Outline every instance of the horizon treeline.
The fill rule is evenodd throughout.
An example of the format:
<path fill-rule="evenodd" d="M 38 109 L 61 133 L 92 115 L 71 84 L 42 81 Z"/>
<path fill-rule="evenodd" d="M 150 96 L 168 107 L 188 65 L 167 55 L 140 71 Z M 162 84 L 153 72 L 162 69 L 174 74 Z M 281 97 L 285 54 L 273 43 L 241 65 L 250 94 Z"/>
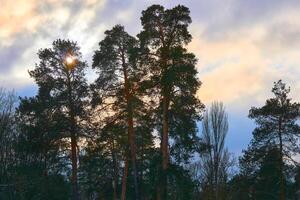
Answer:
<path fill-rule="evenodd" d="M 229 152 L 225 143 L 229 125 L 227 112 L 222 102 L 216 101 L 206 108 L 196 95 L 201 85 L 196 67 L 197 57 L 186 48 L 193 38 L 188 29 L 191 20 L 189 8 L 181 5 L 168 9 L 160 5 L 153 5 L 142 11 L 141 18 L 142 31 L 136 36 L 129 35 L 122 25 L 116 25 L 105 33 L 93 55 L 91 67 L 83 60 L 79 45 L 74 41 L 59 39 L 55 40 L 50 48 L 43 48 L 38 51 L 38 60 L 29 74 L 39 88 L 34 97 L 16 97 L 16 93 L 0 88 L 0 199 L 15 200 L 100 200 L 104 199 L 167 200 L 282 200 L 300 199 L 300 168 L 299 164 L 300 146 L 300 104 L 292 101 L 289 96 L 290 88 L 281 80 L 274 82 L 272 89 L 274 96 L 268 99 L 262 107 L 252 107 L 249 111 L 249 118 L 255 121 L 256 127 L 253 131 L 253 139 L 238 160 Z M 86 70 L 90 67 L 96 72 L 97 78 L 91 83 L 87 83 Z"/>

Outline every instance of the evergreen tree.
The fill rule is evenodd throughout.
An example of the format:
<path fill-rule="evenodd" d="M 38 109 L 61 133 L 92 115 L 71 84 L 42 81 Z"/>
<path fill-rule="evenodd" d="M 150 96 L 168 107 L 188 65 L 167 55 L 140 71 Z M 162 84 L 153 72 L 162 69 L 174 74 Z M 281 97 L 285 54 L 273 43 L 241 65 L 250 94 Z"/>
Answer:
<path fill-rule="evenodd" d="M 171 153 L 177 161 L 187 160 L 190 154 L 194 149 L 196 138 L 196 121 L 200 119 L 199 114 L 204 107 L 195 96 L 196 92 L 201 84 L 199 80 L 196 78 L 197 72 L 195 68 L 196 60 L 194 54 L 188 52 L 184 46 L 191 41 L 191 36 L 187 29 L 191 21 L 189 9 L 180 5 L 170 9 L 166 9 L 162 6 L 158 5 L 153 5 L 142 12 L 141 20 L 143 29 L 138 36 L 149 61 L 151 70 L 150 79 L 148 86 L 152 90 L 151 96 L 156 99 L 159 115 L 157 118 L 158 126 L 158 130 L 161 134 L 162 173 L 158 189 L 162 191 L 158 195 L 160 199 L 167 199 L 167 174 L 170 159 L 169 154 Z M 173 139 L 172 148 L 169 150 L 169 136 Z"/>
<path fill-rule="evenodd" d="M 300 166 L 297 166 L 296 170 L 295 181 L 294 187 L 295 195 L 295 199 L 300 198 Z"/>
<path fill-rule="evenodd" d="M 99 44 L 99 50 L 96 51 L 93 58 L 93 68 L 97 69 L 99 76 L 95 83 L 91 86 L 95 92 L 94 95 L 94 100 L 96 104 L 100 99 L 101 106 L 111 110 L 111 114 L 107 118 L 112 118 L 117 119 L 112 123 L 107 123 L 112 125 L 117 123 L 125 125 L 128 133 L 129 155 L 126 155 L 125 162 L 130 160 L 133 173 L 133 178 L 135 193 L 135 199 L 140 199 L 140 194 L 138 180 L 137 157 L 137 141 L 136 132 L 138 131 L 139 119 L 145 116 L 140 87 L 140 83 L 145 73 L 139 61 L 138 50 L 138 41 L 133 37 L 124 31 L 124 27 L 118 25 L 105 32 L 105 37 Z M 125 199 L 126 188 L 126 176 L 128 169 L 125 169 L 124 183 L 122 189 L 122 195 L 121 199 Z M 125 163 L 126 168 L 129 165 Z"/>
<path fill-rule="evenodd" d="M 126 143 L 125 137 L 126 135 L 124 129 L 126 127 L 117 124 L 109 126 L 104 127 L 99 131 L 95 131 L 95 133 L 91 140 L 89 139 L 86 144 L 84 148 L 84 154 L 81 160 L 81 181 L 83 186 L 84 194 L 85 198 L 90 199 L 119 199 L 119 194 L 118 194 L 120 183 L 119 179 L 121 175 L 120 169 L 122 168 L 121 161 L 124 156 L 124 143 Z"/>
<path fill-rule="evenodd" d="M 38 96 L 42 96 L 46 95 L 47 106 L 51 106 L 51 109 L 55 109 L 55 111 L 59 113 L 60 118 L 54 120 L 60 123 L 64 123 L 57 131 L 61 136 L 61 138 L 70 139 L 71 150 L 70 154 L 72 169 L 71 177 L 72 187 L 72 199 L 79 199 L 77 175 L 78 162 L 78 158 L 77 154 L 79 150 L 78 145 L 78 141 L 80 137 L 84 136 L 83 122 L 86 117 L 85 108 L 85 104 L 88 93 L 88 88 L 85 77 L 85 73 L 84 71 L 87 66 L 87 64 L 82 60 L 80 50 L 76 43 L 68 40 L 61 40 L 59 39 L 53 42 L 52 47 L 40 50 L 38 54 L 40 61 L 35 67 L 35 69 L 29 72 L 30 76 L 35 79 L 35 81 L 39 87 Z"/>
<path fill-rule="evenodd" d="M 16 147 L 16 154 L 17 160 L 15 181 L 17 194 L 16 199 L 63 199 L 68 198 L 69 190 L 68 185 L 62 176 L 67 170 L 67 163 L 64 158 L 65 150 L 60 148 L 66 146 L 59 131 L 64 124 L 59 122 L 63 121 L 60 113 L 53 107 L 52 107 L 50 94 L 46 95 L 44 90 L 44 93 L 30 98 L 21 98 L 20 104 L 17 110 L 17 118 L 19 122 L 19 132 Z"/>
<path fill-rule="evenodd" d="M 254 138 L 253 145 L 255 149 L 276 147 L 279 151 L 279 155 L 277 165 L 279 166 L 280 178 L 280 200 L 286 199 L 286 193 L 285 189 L 286 187 L 284 169 L 284 165 L 287 160 L 294 162 L 292 158 L 295 154 L 299 152 L 299 146 L 297 142 L 300 132 L 300 126 L 296 123 L 300 116 L 300 104 L 292 102 L 288 95 L 291 89 L 285 85 L 280 79 L 279 81 L 275 82 L 272 91 L 276 97 L 268 99 L 263 107 L 259 108 L 252 107 L 249 113 L 250 118 L 255 120 L 255 121 L 258 126 L 254 131 Z"/>
<path fill-rule="evenodd" d="M 280 183 L 281 175 L 280 167 L 278 164 L 278 160 L 280 157 L 280 153 L 279 148 L 275 146 L 270 147 L 262 147 L 258 149 L 251 143 L 246 151 L 244 151 L 244 155 L 240 158 L 240 173 L 233 178 L 230 183 L 230 195 L 232 199 L 256 199 L 260 200 L 269 199 L 280 199 Z M 284 166 L 286 186 L 286 198 L 292 198 L 293 194 L 292 188 L 291 175 L 293 170 L 293 166 L 285 162 Z"/>

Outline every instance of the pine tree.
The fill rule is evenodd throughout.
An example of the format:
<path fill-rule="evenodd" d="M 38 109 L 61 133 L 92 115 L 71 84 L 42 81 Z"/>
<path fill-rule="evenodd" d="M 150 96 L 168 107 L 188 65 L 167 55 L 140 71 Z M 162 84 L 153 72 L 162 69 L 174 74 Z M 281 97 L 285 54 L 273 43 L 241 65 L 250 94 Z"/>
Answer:
<path fill-rule="evenodd" d="M 198 71 L 195 69 L 196 59 L 194 54 L 188 52 L 184 45 L 188 44 L 191 40 L 191 36 L 187 29 L 188 26 L 191 22 L 190 13 L 188 8 L 180 5 L 170 9 L 166 9 L 162 6 L 158 5 L 153 5 L 142 12 L 141 20 L 143 29 L 138 36 L 145 53 L 148 55 L 151 80 L 148 85 L 152 92 L 151 96 L 156 99 L 158 107 L 158 129 L 161 133 L 162 172 L 159 189 L 160 191 L 159 198 L 163 199 L 167 199 L 167 174 L 170 159 L 169 154 L 171 153 L 177 161 L 187 160 L 189 153 L 193 150 L 196 137 L 196 120 L 198 120 L 203 106 L 195 95 L 201 83 L 196 77 Z M 170 151 L 169 147 L 169 136 L 174 142 Z"/>
<path fill-rule="evenodd" d="M 253 135 L 254 135 L 253 145 L 255 149 L 259 149 L 263 147 L 268 149 L 276 147 L 279 151 L 279 155 L 277 165 L 279 166 L 280 178 L 280 188 L 279 199 L 282 200 L 286 199 L 286 192 L 285 190 L 286 186 L 285 179 L 284 165 L 287 160 L 294 162 L 292 156 L 299 152 L 299 145 L 297 144 L 297 140 L 300 134 L 300 126 L 296 123 L 300 116 L 300 103 L 293 103 L 288 96 L 290 88 L 285 86 L 287 85 L 280 80 L 275 82 L 272 91 L 276 97 L 271 98 L 266 101 L 265 105 L 260 108 L 252 107 L 249 113 L 249 118 L 254 119 L 258 127 L 254 131 Z"/>
<path fill-rule="evenodd" d="M 127 134 L 124 132 L 125 125 L 115 124 L 113 125 L 105 126 L 98 130 L 95 129 L 94 132 L 93 137 L 88 139 L 83 150 L 85 152 L 81 160 L 81 167 L 80 171 L 81 175 L 81 182 L 83 186 L 84 196 L 90 199 L 100 198 L 107 199 L 119 199 L 119 190 L 121 171 L 121 161 L 124 156 L 124 147 L 127 140 L 124 140 Z"/>
<path fill-rule="evenodd" d="M 249 145 L 248 149 L 243 152 L 244 154 L 240 159 L 240 173 L 233 178 L 230 184 L 231 188 L 230 193 L 233 199 L 256 199 L 260 200 L 269 199 L 279 199 L 281 190 L 280 191 L 281 183 L 280 185 L 281 177 L 281 169 L 278 161 L 280 158 L 280 149 L 276 146 L 264 146 L 257 148 L 254 144 L 253 140 Z M 291 173 L 294 167 L 289 163 L 284 163 L 285 178 L 286 198 L 291 198 L 293 195 Z"/>
<path fill-rule="evenodd" d="M 85 70 L 87 66 L 86 62 L 82 61 L 80 50 L 76 42 L 58 39 L 53 42 L 52 47 L 40 50 L 38 54 L 40 61 L 35 67 L 35 69 L 29 72 L 30 76 L 34 78 L 39 88 L 39 96 L 48 95 L 47 101 L 50 101 L 47 103 L 60 112 L 61 118 L 56 120 L 65 122 L 65 125 L 61 129 L 57 130 L 64 138 L 70 139 L 71 150 L 70 154 L 72 166 L 71 180 L 72 184 L 72 199 L 79 199 L 77 175 L 78 166 L 78 161 L 77 152 L 79 151 L 78 146 L 78 139 L 84 135 L 84 131 L 82 128 L 83 123 L 81 122 L 86 118 L 85 108 L 85 104 L 88 93 L 88 86 L 85 77 Z"/>
<path fill-rule="evenodd" d="M 64 126 L 66 121 L 58 110 L 53 105 L 49 89 L 47 93 L 44 89 L 43 94 L 41 93 L 34 97 L 27 98 L 27 97 L 20 99 L 20 104 L 17 109 L 18 131 L 18 138 L 15 142 L 16 160 L 17 158 L 15 179 L 17 195 L 15 198 L 20 199 L 63 199 L 68 198 L 69 190 L 68 185 L 62 176 L 66 171 L 67 163 L 64 157 L 65 152 L 63 147 L 66 146 L 65 142 L 61 139 L 64 137 L 60 132 Z"/>
<path fill-rule="evenodd" d="M 127 33 L 122 26 L 118 25 L 105 32 L 105 37 L 99 44 L 99 50 L 96 51 L 93 58 L 93 66 L 98 72 L 99 76 L 95 83 L 92 87 L 95 92 L 94 95 L 94 101 L 96 102 L 100 100 L 101 106 L 110 109 L 111 114 L 107 117 L 116 119 L 112 124 L 121 123 L 126 124 L 126 128 L 128 133 L 129 155 L 126 155 L 125 162 L 125 166 L 128 167 L 126 163 L 130 159 L 133 172 L 133 177 L 135 193 L 135 199 L 140 199 L 140 195 L 138 179 L 137 158 L 137 143 L 136 130 L 139 122 L 138 118 L 144 116 L 143 110 L 143 103 L 141 96 L 140 83 L 144 76 L 144 72 L 138 58 L 138 41 Z M 121 200 L 125 198 L 126 176 L 128 168 L 124 170 L 125 174 Z"/>

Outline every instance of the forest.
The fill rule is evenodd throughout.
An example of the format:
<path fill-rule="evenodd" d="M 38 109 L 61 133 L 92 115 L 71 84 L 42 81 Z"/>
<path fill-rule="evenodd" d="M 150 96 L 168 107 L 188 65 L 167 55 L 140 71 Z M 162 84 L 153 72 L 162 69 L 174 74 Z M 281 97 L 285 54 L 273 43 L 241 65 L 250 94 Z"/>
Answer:
<path fill-rule="evenodd" d="M 248 118 L 255 123 L 251 141 L 238 158 L 230 152 L 225 141 L 230 126 L 225 105 L 219 101 L 215 101 L 208 105 L 204 105 L 197 95 L 197 91 L 201 92 L 202 82 L 196 66 L 199 59 L 187 47 L 193 38 L 188 28 L 192 21 L 189 8 L 180 5 L 167 9 L 160 5 L 152 5 L 141 12 L 140 19 L 142 30 L 135 36 L 130 35 L 122 25 L 118 24 L 105 31 L 104 38 L 99 38 L 98 48 L 92 54 L 92 66 L 84 60 L 78 42 L 66 39 L 56 39 L 49 48 L 36 49 L 38 58 L 33 69 L 28 71 L 28 75 L 33 79 L 38 89 L 36 95 L 18 97 L 16 91 L 0 88 L 0 200 L 11 200 L 146 200 L 300 200 L 300 103 L 293 101 L 290 96 L 290 86 L 282 80 L 275 80 L 270 89 L 273 95 L 266 99 L 263 105 L 250 107 Z M 87 80 L 87 69 L 94 71 L 97 77 L 92 83 Z"/>

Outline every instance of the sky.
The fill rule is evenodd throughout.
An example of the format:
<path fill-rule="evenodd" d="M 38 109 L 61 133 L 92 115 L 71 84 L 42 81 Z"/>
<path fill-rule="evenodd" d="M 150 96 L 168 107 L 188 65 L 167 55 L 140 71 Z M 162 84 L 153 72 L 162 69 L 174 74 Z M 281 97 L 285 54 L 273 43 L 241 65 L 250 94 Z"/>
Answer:
<path fill-rule="evenodd" d="M 274 81 L 281 79 L 291 87 L 291 96 L 295 102 L 300 100 L 300 0 L 294 0 L 159 0 L 36 0 L 0 0 L 0 86 L 9 89 L 13 89 L 21 96 L 32 96 L 36 94 L 36 88 L 35 84 L 28 74 L 28 70 L 33 69 L 38 60 L 37 53 L 39 49 L 50 47 L 52 42 L 56 39 L 70 39 L 78 42 L 84 58 L 90 65 L 93 52 L 98 48 L 98 42 L 103 39 L 104 31 L 111 28 L 117 24 L 122 24 L 130 34 L 135 35 L 141 30 L 140 19 L 142 10 L 153 4 L 161 4 L 167 8 L 171 8 L 179 4 L 184 5 L 190 8 L 192 20 L 189 30 L 194 38 L 187 48 L 196 55 L 198 59 L 197 69 L 199 78 L 203 83 L 196 95 L 208 108 L 212 101 L 221 101 L 225 104 L 229 119 L 229 132 L 227 138 L 227 145 L 230 151 L 238 156 L 247 146 L 252 136 L 252 131 L 255 126 L 253 122 L 247 118 L 249 109 L 253 106 L 262 106 L 267 98 L 272 97 L 271 90 Z M 90 70 L 87 75 L 90 81 L 95 78 L 95 74 Z"/>

